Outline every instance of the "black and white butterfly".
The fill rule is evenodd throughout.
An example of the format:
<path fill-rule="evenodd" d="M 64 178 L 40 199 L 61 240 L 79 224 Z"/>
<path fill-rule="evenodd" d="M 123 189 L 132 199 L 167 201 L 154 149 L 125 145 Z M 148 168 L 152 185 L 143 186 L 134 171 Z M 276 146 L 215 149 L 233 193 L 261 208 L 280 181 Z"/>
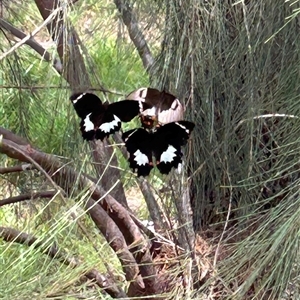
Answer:
<path fill-rule="evenodd" d="M 126 99 L 135 100 L 145 104 L 150 108 L 142 110 L 140 117 L 143 128 L 155 128 L 156 126 L 178 121 L 183 119 L 184 108 L 178 99 L 173 95 L 164 91 L 160 91 L 156 89 L 150 88 L 141 88 L 134 91 L 127 95 Z"/>
<path fill-rule="evenodd" d="M 138 176 L 147 176 L 155 165 L 162 174 L 168 174 L 172 168 L 177 168 L 182 161 L 182 155 L 181 147 L 185 145 L 195 125 L 194 123 L 187 121 L 179 121 L 177 122 L 173 122 L 159 127 L 154 131 L 149 131 L 144 128 L 139 128 L 128 131 L 123 134 L 122 138 L 129 153 L 129 158 L 128 160 L 131 168 L 136 171 Z"/>
<path fill-rule="evenodd" d="M 121 126 L 121 122 L 128 122 L 141 113 L 145 109 L 150 108 L 147 104 L 140 101 L 125 100 L 109 104 L 108 102 L 102 103 L 99 97 L 92 93 L 74 93 L 70 98 L 77 114 L 81 118 L 80 127 L 83 139 L 88 140 L 98 139 L 102 140 L 115 132 L 120 130 Z"/>

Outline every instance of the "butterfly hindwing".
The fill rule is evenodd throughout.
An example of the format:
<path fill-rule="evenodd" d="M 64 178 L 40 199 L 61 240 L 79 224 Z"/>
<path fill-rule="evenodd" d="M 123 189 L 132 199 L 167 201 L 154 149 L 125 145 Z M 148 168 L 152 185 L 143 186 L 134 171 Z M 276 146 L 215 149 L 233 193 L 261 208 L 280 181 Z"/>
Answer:
<path fill-rule="evenodd" d="M 182 161 L 182 155 L 181 146 L 184 146 L 186 144 L 191 132 L 194 127 L 194 123 L 187 121 L 180 121 L 167 124 L 158 128 L 154 135 L 155 145 L 154 150 L 154 154 L 156 161 L 156 165 L 159 170 L 162 174 L 168 174 L 172 168 L 177 168 Z"/>
<path fill-rule="evenodd" d="M 182 155 L 181 148 L 177 147 L 166 141 L 164 144 L 161 144 L 161 147 L 155 149 L 154 154 L 156 161 L 156 166 L 161 173 L 163 174 L 167 174 L 170 172 L 172 168 L 177 168 L 178 166 L 182 161 Z"/>
<path fill-rule="evenodd" d="M 150 172 L 153 167 L 152 156 L 152 136 L 149 132 L 141 128 L 137 128 L 139 129 L 134 129 L 126 132 L 122 135 L 122 139 L 124 140 L 127 150 L 129 154 L 129 159 L 128 159 L 130 166 L 134 171 L 137 170 L 137 176 L 147 176 Z"/>

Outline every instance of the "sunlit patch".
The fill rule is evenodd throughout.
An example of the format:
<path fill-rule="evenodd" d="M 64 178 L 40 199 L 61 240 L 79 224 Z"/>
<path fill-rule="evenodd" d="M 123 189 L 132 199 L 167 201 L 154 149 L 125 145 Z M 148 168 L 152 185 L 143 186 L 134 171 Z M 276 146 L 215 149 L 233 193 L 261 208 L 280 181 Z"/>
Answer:
<path fill-rule="evenodd" d="M 139 150 L 137 150 L 134 154 L 135 158 L 134 159 L 136 162 L 138 166 L 140 166 L 145 165 L 149 163 L 149 161 L 148 157 Z"/>
<path fill-rule="evenodd" d="M 94 125 L 92 121 L 91 122 L 90 117 L 91 113 L 89 114 L 85 117 L 83 125 L 85 129 L 85 131 L 89 131 L 94 130 Z"/>
<path fill-rule="evenodd" d="M 176 169 L 176 171 L 179 175 L 180 174 L 182 173 L 182 169 L 183 169 L 182 163 L 179 163 Z"/>

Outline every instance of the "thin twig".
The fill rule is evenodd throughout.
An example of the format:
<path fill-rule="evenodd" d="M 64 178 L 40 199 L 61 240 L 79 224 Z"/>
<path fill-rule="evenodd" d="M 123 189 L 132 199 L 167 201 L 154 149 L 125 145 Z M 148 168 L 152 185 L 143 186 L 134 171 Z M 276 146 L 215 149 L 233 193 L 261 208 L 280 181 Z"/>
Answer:
<path fill-rule="evenodd" d="M 24 44 L 34 36 L 46 26 L 49 22 L 56 17 L 56 15 L 63 9 L 60 7 L 53 10 L 53 11 L 45 20 L 44 22 L 31 33 L 27 35 L 27 36 L 17 43 L 9 50 L 1 56 L 0 55 L 0 60 L 4 59 L 7 56 L 12 53 Z"/>
<path fill-rule="evenodd" d="M 6 174 L 10 173 L 21 172 L 34 169 L 36 168 L 31 164 L 29 164 L 25 163 L 25 164 L 18 165 L 10 167 L 0 167 L 0 174 Z"/>
<path fill-rule="evenodd" d="M 48 62 L 52 62 L 52 64 L 55 70 L 60 74 L 62 70 L 62 65 L 59 59 L 57 58 L 52 58 L 51 54 L 43 47 L 32 37 L 31 37 L 24 43 L 29 46 L 41 56 L 44 60 Z M 17 38 L 22 39 L 26 38 L 27 36 L 24 32 L 15 27 L 6 21 L 0 18 L 0 27 L 1 27 L 8 31 Z"/>
<path fill-rule="evenodd" d="M 234 128 L 232 132 L 233 133 L 244 123 L 247 121 L 262 119 L 266 118 L 281 117 L 292 118 L 299 119 L 299 116 L 287 114 L 272 113 L 274 114 L 268 114 L 260 115 L 245 119 L 241 120 Z M 198 173 L 199 173 L 206 164 L 209 159 L 218 151 L 220 150 L 223 145 L 225 141 L 225 140 L 220 143 L 219 144 L 210 154 L 194 172 L 189 176 L 188 180 L 189 180 Z"/>
<path fill-rule="evenodd" d="M 135 46 L 142 60 L 144 66 L 147 71 L 149 71 L 154 62 L 154 60 L 149 47 L 145 38 L 140 28 L 132 8 L 128 0 L 113 0 L 122 17 L 122 19 L 127 28 L 131 40 Z"/>
<path fill-rule="evenodd" d="M 10 89 L 14 88 L 17 89 L 27 89 L 31 90 L 46 89 L 65 89 L 70 90 L 70 87 L 68 86 L 32 86 L 14 85 L 0 85 L 0 89 Z M 91 87 L 87 90 L 92 91 L 98 91 L 112 94 L 120 96 L 122 96 L 125 94 L 118 91 L 113 91 L 102 88 L 96 87 Z"/>

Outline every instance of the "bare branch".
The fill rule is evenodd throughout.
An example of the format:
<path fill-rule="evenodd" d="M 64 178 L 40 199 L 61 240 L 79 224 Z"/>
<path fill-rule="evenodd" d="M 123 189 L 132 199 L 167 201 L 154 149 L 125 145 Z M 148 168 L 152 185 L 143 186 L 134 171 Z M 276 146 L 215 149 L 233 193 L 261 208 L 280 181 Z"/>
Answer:
<path fill-rule="evenodd" d="M 144 280 L 146 290 L 148 294 L 157 294 L 156 277 L 156 271 L 154 267 L 149 249 L 149 244 L 145 240 L 138 227 L 131 217 L 126 209 L 112 197 L 108 194 L 103 200 L 101 204 L 108 214 L 115 222 L 118 226 L 122 232 L 131 250 L 135 255 L 136 260 L 139 265 L 140 272 Z"/>
<path fill-rule="evenodd" d="M 27 140 L 17 135 L 16 135 L 10 131 L 5 129 L 1 127 L 0 128 L 0 136 L 2 135 L 4 139 L 7 139 L 18 144 L 19 145 L 27 145 L 29 144 Z M 0 141 L 1 143 L 1 139 Z"/>
<path fill-rule="evenodd" d="M 149 213 L 151 218 L 154 223 L 155 229 L 159 229 L 164 228 L 164 227 L 161 210 L 151 190 L 151 188 L 149 182 L 144 178 L 138 178 L 138 184 L 143 195 L 145 199 Z"/>
<path fill-rule="evenodd" d="M 55 69 L 58 73 L 61 73 L 62 69 L 61 68 L 61 64 L 60 60 L 51 57 L 51 54 L 46 50 L 31 36 L 30 37 L 27 41 L 26 39 L 24 43 L 31 47 L 34 50 L 46 61 L 49 62 L 53 62 L 52 64 Z M 0 27 L 1 27 L 8 31 L 13 35 L 18 38 L 24 40 L 27 36 L 25 33 L 18 29 L 13 26 L 6 21 L 0 18 Z"/>
<path fill-rule="evenodd" d="M 93 150 L 92 155 L 95 162 L 102 162 L 94 165 L 96 170 L 99 177 L 103 177 L 101 182 L 103 186 L 106 190 L 109 190 L 113 184 L 117 182 L 117 184 L 114 189 L 110 191 L 110 194 L 121 203 L 124 207 L 128 207 L 127 201 L 123 187 L 122 182 L 118 179 L 120 179 L 120 170 L 110 166 L 118 166 L 118 161 L 113 148 L 108 140 L 104 140 L 103 142 L 91 141 L 90 143 Z"/>
<path fill-rule="evenodd" d="M 31 33 L 27 35 L 20 41 L 13 46 L 10 50 L 6 52 L 2 55 L 0 57 L 0 61 L 6 57 L 8 55 L 12 53 L 17 49 L 27 42 L 30 39 L 45 27 L 47 24 L 51 22 L 51 20 L 55 18 L 57 14 L 61 11 L 61 8 L 57 8 L 45 19 L 43 23 L 39 26 Z"/>
<path fill-rule="evenodd" d="M 142 280 L 139 275 L 139 269 L 136 263 L 135 259 L 132 254 L 128 249 L 126 242 L 121 232 L 114 221 L 110 218 L 105 210 L 94 200 L 90 197 L 86 205 L 88 212 L 94 222 L 105 237 L 109 243 L 116 253 L 122 264 L 123 269 L 125 273 L 127 281 L 132 281 L 131 283 L 134 287 L 135 290 L 142 290 L 144 286 Z"/>
<path fill-rule="evenodd" d="M 82 175 L 80 175 L 67 165 L 62 166 L 60 162 L 51 155 L 46 154 L 32 148 L 29 148 L 23 145 L 18 145 L 6 139 L 2 139 L 2 143 L 0 143 L 0 152 L 7 154 L 10 157 L 26 162 L 33 160 L 37 164 L 47 172 L 49 177 L 67 193 L 89 189 L 91 193 L 91 199 L 87 202 L 88 212 L 98 227 L 118 256 L 126 273 L 126 278 L 131 282 L 132 290 L 142 290 L 147 293 L 151 293 L 158 287 L 155 283 L 156 275 L 149 252 L 148 247 L 144 239 L 139 230 L 124 207 L 119 203 L 104 190 Z M 132 251 L 142 250 L 137 255 L 135 260 L 126 243 L 133 243 Z M 147 286 L 146 290 L 142 279 L 138 276 L 139 272 L 144 277 L 144 281 Z M 136 263 L 136 260 L 144 264 L 139 268 Z M 77 187 L 73 183 L 78 182 Z M 12 133 L 11 138 L 15 139 Z M 125 234 L 126 240 L 124 239 Z"/>
<path fill-rule="evenodd" d="M 0 237 L 4 239 L 7 242 L 12 242 L 21 244 L 29 246 L 34 246 L 34 248 L 39 250 L 43 252 L 49 256 L 58 260 L 62 263 L 72 268 L 77 268 L 81 265 L 78 259 L 74 257 L 69 257 L 64 253 L 55 245 L 50 246 L 46 247 L 42 242 L 38 242 L 38 239 L 32 235 L 10 228 L 4 227 L 0 227 Z M 101 288 L 102 288 L 110 295 L 114 298 L 120 298 L 127 297 L 124 291 L 113 282 L 111 278 L 108 278 L 100 273 L 97 269 L 92 269 L 83 275 L 93 281 Z"/>
<path fill-rule="evenodd" d="M 0 174 L 5 174 L 9 173 L 22 172 L 27 170 L 31 170 L 35 167 L 30 164 L 20 164 L 22 165 L 18 165 L 10 167 L 0 167 Z"/>
<path fill-rule="evenodd" d="M 57 193 L 58 195 L 57 191 L 46 191 L 44 192 L 40 192 L 29 194 L 24 194 L 17 196 L 4 199 L 0 200 L 0 207 L 6 205 L 15 203 L 27 200 L 31 200 L 39 198 L 53 198 Z"/>
<path fill-rule="evenodd" d="M 72 90 L 83 90 L 88 89 L 91 84 L 89 78 L 84 62 L 83 58 L 80 52 L 79 45 L 80 44 L 78 35 L 71 25 L 66 20 L 63 9 L 47 24 L 48 33 L 52 36 L 53 41 L 55 41 L 57 46 L 57 51 L 63 67 L 62 71 L 62 75 L 69 84 Z M 60 8 L 60 1 L 56 0 L 49 1 L 47 0 L 34 0 L 44 20 L 48 19 L 52 12 Z M 71 55 L 64 55 L 68 53 Z"/>
<path fill-rule="evenodd" d="M 116 6 L 122 16 L 122 19 L 127 28 L 129 35 L 139 54 L 142 60 L 145 69 L 149 71 L 154 61 L 153 57 L 144 36 L 139 27 L 139 26 L 129 2 L 130 1 L 124 0 L 113 0 Z"/>

